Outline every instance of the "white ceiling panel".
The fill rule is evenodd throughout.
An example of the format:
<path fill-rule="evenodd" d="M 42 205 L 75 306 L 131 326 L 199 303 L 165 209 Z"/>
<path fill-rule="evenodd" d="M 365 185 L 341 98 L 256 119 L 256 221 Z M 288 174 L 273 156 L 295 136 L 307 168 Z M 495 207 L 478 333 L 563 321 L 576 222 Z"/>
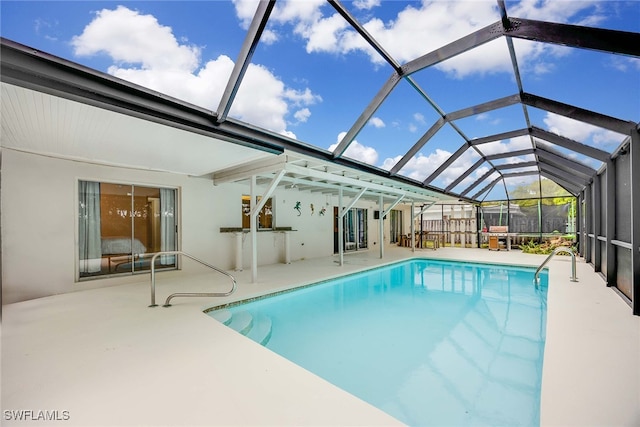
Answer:
<path fill-rule="evenodd" d="M 2 147 L 57 157 L 92 162 L 102 164 L 199 176 L 246 162 L 272 156 L 268 153 L 229 142 L 167 126 L 24 88 L 2 83 L 1 100 Z"/>

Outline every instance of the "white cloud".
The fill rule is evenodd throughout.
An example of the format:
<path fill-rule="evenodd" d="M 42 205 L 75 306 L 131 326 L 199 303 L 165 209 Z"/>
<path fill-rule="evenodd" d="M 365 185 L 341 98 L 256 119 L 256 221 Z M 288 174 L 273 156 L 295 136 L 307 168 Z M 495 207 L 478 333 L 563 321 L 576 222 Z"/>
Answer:
<path fill-rule="evenodd" d="M 344 36 L 345 31 L 349 24 L 337 13 L 329 17 L 320 19 L 304 31 L 304 35 L 307 39 L 306 51 L 309 53 L 314 52 L 340 52 L 340 46 L 345 44 L 341 40 Z"/>
<path fill-rule="evenodd" d="M 510 138 L 507 142 L 499 141 L 495 141 L 483 144 L 477 145 L 477 147 L 485 156 L 489 155 L 498 154 L 533 148 L 529 136 L 519 136 L 521 137 Z"/>
<path fill-rule="evenodd" d="M 279 38 L 278 34 L 274 31 L 270 29 L 265 29 L 262 34 L 260 38 L 260 42 L 269 45 L 275 44 L 279 39 Z"/>
<path fill-rule="evenodd" d="M 383 169 L 388 171 L 392 169 L 393 167 L 402 157 L 403 156 L 399 155 L 398 156 L 391 158 L 385 158 L 381 167 Z"/>
<path fill-rule="evenodd" d="M 365 146 L 361 144 L 354 139 L 342 155 L 371 165 L 376 165 L 378 158 L 378 153 L 374 148 Z M 331 145 L 328 149 L 332 153 L 346 134 L 346 132 L 341 132 L 337 138 L 337 142 Z"/>
<path fill-rule="evenodd" d="M 309 109 L 308 108 L 304 108 L 299 110 L 294 113 L 294 118 L 299 122 L 306 122 L 311 115 L 311 113 Z"/>
<path fill-rule="evenodd" d="M 500 19 L 495 1 L 470 1 L 461 2 L 424 0 L 417 5 L 409 4 L 393 19 L 385 22 L 375 17 L 363 22 L 364 26 L 396 60 L 402 63 L 408 62 L 495 22 Z M 305 38 L 307 52 L 322 52 L 340 54 L 359 51 L 368 55 L 374 64 L 384 64 L 384 59 L 354 31 L 347 27 L 344 19 L 337 15 L 323 16 L 322 7 L 326 5 L 319 0 L 311 2 L 288 1 L 274 14 L 281 24 L 287 22 L 294 25 L 296 33 Z M 523 0 L 519 3 L 510 3 L 507 8 L 510 16 L 559 22 L 568 22 L 575 16 L 584 17 L 574 24 L 591 25 L 603 19 L 594 1 Z M 511 61 L 504 40 L 498 39 L 438 64 L 437 68 L 456 78 L 463 78 L 470 75 L 503 72 L 512 72 Z M 564 56 L 571 51 L 564 47 L 516 40 L 518 57 L 522 67 L 539 72 L 549 72 L 554 61 L 540 58 Z M 365 8 L 377 7 L 377 1 L 360 0 L 353 6 Z"/>
<path fill-rule="evenodd" d="M 462 155 L 440 174 L 437 178 L 443 185 L 445 187 L 471 168 L 471 167 L 480 157 L 476 151 L 472 148 L 468 148 Z"/>
<path fill-rule="evenodd" d="M 253 18 L 256 10 L 260 0 L 232 0 L 236 10 L 236 16 L 240 19 L 242 28 L 248 29 Z"/>
<path fill-rule="evenodd" d="M 420 113 L 414 113 L 413 115 L 413 119 L 420 124 L 424 124 L 426 123 L 424 115 Z"/>
<path fill-rule="evenodd" d="M 399 172 L 400 174 L 419 181 L 423 181 L 444 162 L 453 154 L 443 149 L 437 149 L 426 157 L 422 152 L 413 157 L 403 166 Z M 390 170 L 403 156 L 395 156 L 397 157 L 385 159 L 382 166 L 383 169 Z"/>
<path fill-rule="evenodd" d="M 191 72 L 197 68 L 200 58 L 200 48 L 195 46 L 180 45 L 174 36 L 170 27 L 161 25 L 152 15 L 144 15 L 119 5 L 115 10 L 104 9 L 96 13 L 94 20 L 85 27 L 81 35 L 73 37 L 71 43 L 74 48 L 74 53 L 79 56 L 86 56 L 104 53 L 111 57 L 117 64 L 140 64 L 141 69 L 172 70 L 185 70 Z"/>
<path fill-rule="evenodd" d="M 613 56 L 609 59 L 610 61 L 609 66 L 619 71 L 624 72 L 631 71 L 629 70 L 636 71 L 640 71 L 640 58 L 636 58 L 619 56 Z"/>
<path fill-rule="evenodd" d="M 96 13 L 95 18 L 88 24 L 80 35 L 73 38 L 72 43 L 76 55 L 82 56 L 107 54 L 115 63 L 107 69 L 109 74 L 205 108 L 216 110 L 234 66 L 232 58 L 222 55 L 201 64 L 201 48 L 177 40 L 171 28 L 160 24 L 156 18 L 121 6 L 113 10 L 104 9 Z M 286 127 L 290 107 L 296 107 L 298 111 L 323 99 L 307 88 L 299 90 L 288 87 L 268 69 L 260 65 L 250 64 L 231 108 L 230 115 L 239 119 L 291 137 L 296 137 Z M 252 14 L 256 3 L 236 1 L 236 9 L 241 6 L 243 16 Z M 298 113 L 297 121 L 307 113 Z"/>
<path fill-rule="evenodd" d="M 383 120 L 378 117 L 372 117 L 369 121 L 368 123 L 373 126 L 377 128 L 382 128 L 386 126 Z"/>
<path fill-rule="evenodd" d="M 356 0 L 352 3 L 357 9 L 364 10 L 369 10 L 380 5 L 381 0 Z"/>
<path fill-rule="evenodd" d="M 304 105 L 312 105 L 322 101 L 322 97 L 313 93 L 309 88 L 304 88 L 306 89 L 302 91 L 298 91 L 293 89 L 285 89 L 284 95 L 287 99 L 293 102 L 295 106 Z"/>
<path fill-rule="evenodd" d="M 588 145 L 590 140 L 594 145 L 611 147 L 621 143 L 625 136 L 620 134 L 560 115 L 548 112 L 543 120 L 550 132 L 551 132 Z"/>
<path fill-rule="evenodd" d="M 512 16 L 550 22 L 569 23 L 572 17 L 586 9 L 595 9 L 594 13 L 590 14 L 581 20 L 573 23 L 577 25 L 594 25 L 602 21 L 605 17 L 599 14 L 597 7 L 599 1 L 595 0 L 565 1 L 551 0 L 522 0 L 518 3 L 509 4 L 508 12 Z"/>
<path fill-rule="evenodd" d="M 271 16 L 271 18 L 280 23 L 291 22 L 295 23 L 298 22 L 308 24 L 316 21 L 321 18 L 320 8 L 326 5 L 326 0 L 305 0 L 303 1 L 295 0 L 289 1 L 277 1 Z M 301 26 L 298 30 L 302 30 Z"/>
<path fill-rule="evenodd" d="M 486 173 L 489 171 L 489 168 L 485 166 L 481 166 L 472 173 L 453 188 L 453 191 L 457 191 L 462 192 L 484 175 Z"/>

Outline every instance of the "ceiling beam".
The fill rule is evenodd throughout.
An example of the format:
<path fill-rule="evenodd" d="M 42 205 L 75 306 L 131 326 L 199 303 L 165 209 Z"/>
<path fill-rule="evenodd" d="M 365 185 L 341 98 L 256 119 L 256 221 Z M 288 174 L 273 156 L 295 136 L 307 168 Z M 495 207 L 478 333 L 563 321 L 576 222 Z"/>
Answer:
<path fill-rule="evenodd" d="M 338 0 L 328 0 L 328 2 L 360 35 L 382 58 L 393 67 L 395 71 L 399 74 L 401 73 L 401 65 L 379 44 L 375 38 L 371 36 L 368 32 L 344 6 Z"/>
<path fill-rule="evenodd" d="M 346 207 L 344 207 L 342 211 L 338 213 L 340 219 L 342 219 L 351 208 L 355 206 L 355 205 L 362 196 L 367 192 L 368 188 L 366 186 L 362 188 L 361 189 L 358 193 L 351 201 Z"/>
<path fill-rule="evenodd" d="M 567 191 L 574 196 L 577 196 L 583 189 L 578 187 L 574 184 L 566 181 L 546 171 L 540 171 L 540 175 L 545 177 L 549 179 L 562 187 Z"/>
<path fill-rule="evenodd" d="M 400 75 L 395 71 L 385 83 L 373 99 L 361 114 L 354 124 L 344 136 L 338 145 L 333 151 L 333 158 L 341 157 L 353 140 L 370 119 L 390 93 L 394 89 L 401 79 Z"/>
<path fill-rule="evenodd" d="M 635 128 L 635 123 L 618 119 L 613 117 L 601 114 L 588 110 L 535 95 L 527 93 L 521 93 L 521 99 L 524 104 L 586 123 L 625 135 L 629 135 L 631 131 Z"/>
<path fill-rule="evenodd" d="M 539 21 L 520 18 L 509 18 L 510 26 L 504 28 L 504 35 L 511 37 L 578 48 L 594 50 L 610 53 L 627 55 L 636 57 L 640 56 L 640 33 L 581 26 L 575 25 Z"/>
<path fill-rule="evenodd" d="M 479 196 L 491 190 L 499 181 L 503 179 L 503 178 L 504 177 L 500 176 L 494 180 L 482 189 L 472 196 L 473 199 L 477 200 Z"/>
<path fill-rule="evenodd" d="M 480 138 L 475 138 L 470 140 L 470 144 L 474 146 L 503 140 L 528 135 L 530 129 L 524 128 L 522 129 L 516 130 L 488 136 Z"/>
<path fill-rule="evenodd" d="M 270 15 L 275 5 L 275 0 L 261 0 L 258 4 L 256 11 L 245 37 L 244 41 L 228 82 L 224 92 L 219 103 L 216 120 L 219 122 L 226 120 L 229 111 L 248 67 L 251 62 L 251 59 L 258 45 L 261 36 L 267 24 Z"/>
<path fill-rule="evenodd" d="M 515 178 L 519 177 L 535 175 L 539 175 L 539 171 L 537 170 L 535 171 L 529 171 L 515 172 L 507 173 L 503 174 L 503 178 L 507 179 L 508 178 Z"/>
<path fill-rule="evenodd" d="M 484 156 L 488 160 L 494 160 L 507 158 L 512 157 L 517 157 L 521 156 L 534 154 L 534 152 L 533 148 L 529 149 L 525 149 L 512 151 L 510 152 L 500 153 Z"/>
<path fill-rule="evenodd" d="M 607 152 L 599 149 L 558 135 L 536 127 L 531 127 L 531 135 L 534 137 L 539 138 L 552 144 L 560 146 L 570 150 L 600 161 L 605 162 L 610 159 L 610 154 Z"/>
<path fill-rule="evenodd" d="M 589 180 L 582 178 L 578 176 L 552 166 L 545 163 L 540 163 L 540 170 L 546 172 L 550 173 L 559 178 L 569 183 L 573 184 L 577 187 L 581 189 L 585 187 L 589 184 Z"/>
<path fill-rule="evenodd" d="M 481 165 L 485 162 L 484 156 L 483 158 L 481 158 L 468 169 L 464 172 L 444 189 L 447 192 L 449 192 L 472 173 Z"/>
<path fill-rule="evenodd" d="M 219 185 L 225 183 L 238 181 L 247 179 L 254 175 L 268 175 L 284 169 L 288 159 L 288 155 L 279 155 L 281 156 L 271 157 L 266 159 L 254 161 L 241 166 L 237 166 L 218 171 L 213 173 L 213 185 Z"/>
<path fill-rule="evenodd" d="M 588 183 L 592 181 L 595 175 L 587 175 L 575 169 L 568 169 L 558 164 L 543 158 L 539 158 L 539 166 L 545 166 L 553 168 L 563 171 L 572 175 L 576 175 L 582 182 Z"/>
<path fill-rule="evenodd" d="M 465 143 L 444 162 L 430 175 L 422 182 L 426 185 L 428 185 L 453 163 L 465 152 L 470 148 L 469 144 L 465 142 Z"/>
<path fill-rule="evenodd" d="M 563 156 L 559 156 L 540 147 L 537 147 L 533 153 L 540 158 L 555 163 L 568 171 L 574 171 L 581 174 L 585 176 L 592 177 L 596 175 L 597 171 L 594 169 L 575 161 Z"/>
<path fill-rule="evenodd" d="M 444 118 L 440 117 L 431 127 L 406 153 L 392 168 L 390 171 L 391 174 L 397 174 L 406 164 L 410 159 L 414 157 L 425 144 L 439 131 L 446 122 Z"/>
<path fill-rule="evenodd" d="M 516 94 L 490 101 L 446 114 L 447 121 L 452 121 L 498 109 L 520 103 L 520 95 Z"/>
<path fill-rule="evenodd" d="M 509 164 L 496 165 L 494 169 L 498 170 L 514 169 L 528 167 L 533 167 L 537 166 L 538 163 L 535 161 L 525 161 L 527 162 L 507 163 Z"/>
<path fill-rule="evenodd" d="M 407 76 L 428 67 L 439 63 L 463 53 L 471 49 L 486 43 L 502 36 L 503 29 L 500 21 L 497 22 L 472 33 L 440 48 L 424 55 L 407 63 L 402 66 L 402 75 Z"/>
<path fill-rule="evenodd" d="M 493 168 L 489 170 L 464 190 L 461 194 L 461 196 L 465 196 L 474 188 L 493 174 L 498 172 Z"/>
<path fill-rule="evenodd" d="M 260 199 L 259 199 L 250 212 L 250 216 L 253 222 L 257 216 L 260 212 L 277 187 L 285 172 L 283 169 L 274 176 L 265 192 Z M 253 200 L 251 204 L 253 206 Z"/>

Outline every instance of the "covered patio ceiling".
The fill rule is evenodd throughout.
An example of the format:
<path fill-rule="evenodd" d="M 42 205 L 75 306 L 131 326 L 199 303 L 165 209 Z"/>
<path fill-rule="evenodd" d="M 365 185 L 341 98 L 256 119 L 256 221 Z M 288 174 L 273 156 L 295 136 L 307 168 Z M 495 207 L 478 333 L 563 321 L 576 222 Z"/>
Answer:
<path fill-rule="evenodd" d="M 256 177 L 256 184 L 261 187 L 272 185 L 300 191 L 316 192 L 337 197 L 341 192 L 345 195 L 375 202 L 379 202 L 380 198 L 387 203 L 391 199 L 402 203 L 431 204 L 438 202 L 458 203 L 458 199 L 443 194 L 433 190 L 422 188 L 351 168 L 341 166 L 330 161 L 322 160 L 292 152 L 286 151 L 280 155 L 250 162 L 219 171 L 212 174 L 214 185 L 219 185 L 230 182 L 250 184 L 252 177 Z"/>

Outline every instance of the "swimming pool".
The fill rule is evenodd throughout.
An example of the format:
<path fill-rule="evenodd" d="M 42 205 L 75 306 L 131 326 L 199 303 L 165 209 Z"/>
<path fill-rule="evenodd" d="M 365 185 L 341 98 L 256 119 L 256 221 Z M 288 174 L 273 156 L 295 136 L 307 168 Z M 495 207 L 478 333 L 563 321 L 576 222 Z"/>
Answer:
<path fill-rule="evenodd" d="M 386 412 L 409 425 L 539 425 L 540 392 L 545 338 L 547 274 L 543 272 L 538 288 L 533 283 L 534 268 L 530 268 L 419 259 L 413 259 L 268 297 L 211 311 L 210 315 L 288 359 Z"/>

